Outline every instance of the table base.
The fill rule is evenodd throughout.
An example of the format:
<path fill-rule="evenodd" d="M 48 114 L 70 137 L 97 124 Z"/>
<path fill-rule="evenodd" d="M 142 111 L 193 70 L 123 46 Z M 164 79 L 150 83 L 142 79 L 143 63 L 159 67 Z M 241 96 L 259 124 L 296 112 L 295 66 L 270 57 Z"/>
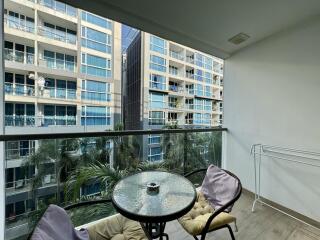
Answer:
<path fill-rule="evenodd" d="M 164 239 L 169 240 L 169 238 L 168 234 L 164 233 L 164 229 L 165 229 L 166 224 L 165 222 L 163 223 L 140 223 L 145 232 L 148 234 L 148 238 L 151 239 L 155 239 L 160 238 L 158 239 L 162 240 Z"/>

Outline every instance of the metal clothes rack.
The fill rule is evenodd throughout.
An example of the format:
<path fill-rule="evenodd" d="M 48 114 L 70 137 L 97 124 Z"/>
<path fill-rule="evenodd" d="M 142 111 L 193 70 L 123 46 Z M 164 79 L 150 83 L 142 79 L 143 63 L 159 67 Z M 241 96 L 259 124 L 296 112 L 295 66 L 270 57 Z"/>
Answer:
<path fill-rule="evenodd" d="M 259 202 L 262 204 L 266 205 L 279 211 L 297 220 L 305 223 L 311 226 L 311 225 L 269 204 L 263 201 L 261 197 L 261 165 L 262 157 L 265 157 L 284 161 L 297 164 L 301 164 L 310 166 L 320 168 L 320 152 L 309 151 L 295 148 L 291 148 L 278 146 L 267 145 L 261 144 L 252 144 L 250 153 L 253 158 L 254 164 L 254 169 L 255 191 L 255 198 L 252 207 L 252 212 L 254 212 L 256 203 Z"/>

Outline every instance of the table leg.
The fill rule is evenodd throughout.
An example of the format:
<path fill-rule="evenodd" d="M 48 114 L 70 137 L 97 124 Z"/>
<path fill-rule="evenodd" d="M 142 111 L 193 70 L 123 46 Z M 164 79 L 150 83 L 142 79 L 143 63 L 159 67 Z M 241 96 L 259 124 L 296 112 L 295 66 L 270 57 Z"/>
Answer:
<path fill-rule="evenodd" d="M 158 239 L 162 240 L 164 239 L 169 240 L 169 238 L 168 234 L 164 233 L 165 228 L 166 224 L 165 222 L 163 223 L 140 223 L 142 227 L 148 236 L 149 239 L 155 239 L 160 238 Z"/>

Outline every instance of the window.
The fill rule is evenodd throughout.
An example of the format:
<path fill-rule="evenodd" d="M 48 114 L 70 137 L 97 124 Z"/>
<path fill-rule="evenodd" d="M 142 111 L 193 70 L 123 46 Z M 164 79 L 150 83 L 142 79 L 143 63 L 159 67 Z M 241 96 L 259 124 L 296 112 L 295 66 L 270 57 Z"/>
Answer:
<path fill-rule="evenodd" d="M 34 126 L 35 122 L 35 105 L 33 104 L 12 103 L 5 103 L 5 125 L 8 126 Z"/>
<path fill-rule="evenodd" d="M 82 46 L 88 48 L 98 51 L 106 53 L 111 53 L 111 37 L 110 35 L 93 29 L 86 27 L 82 26 L 81 37 L 82 37 L 81 42 Z"/>
<path fill-rule="evenodd" d="M 148 138 L 148 144 L 160 144 L 161 140 L 161 136 L 159 135 L 149 135 Z"/>
<path fill-rule="evenodd" d="M 30 154 L 34 153 L 35 147 L 35 141 L 10 141 L 6 143 L 6 160 L 17 159 L 29 156 Z"/>
<path fill-rule="evenodd" d="M 205 82 L 209 84 L 213 84 L 213 74 L 209 72 L 204 72 L 204 76 L 203 76 L 205 80 Z"/>
<path fill-rule="evenodd" d="M 165 113 L 161 111 L 149 111 L 149 125 L 164 125 L 165 123 Z"/>
<path fill-rule="evenodd" d="M 162 148 L 160 147 L 152 147 L 148 149 L 150 150 L 149 151 L 148 160 L 152 162 L 156 161 L 160 161 L 163 160 L 163 155 Z"/>
<path fill-rule="evenodd" d="M 196 69 L 195 74 L 195 76 L 196 80 L 201 81 L 203 81 L 203 71 L 198 69 Z"/>
<path fill-rule="evenodd" d="M 196 95 L 201 96 L 203 96 L 203 85 L 199 84 L 197 84 L 197 90 L 196 88 L 197 92 L 196 90 Z"/>
<path fill-rule="evenodd" d="M 153 35 L 150 35 L 150 50 L 163 54 L 167 54 L 166 45 L 166 41 L 164 39 L 157 37 Z"/>
<path fill-rule="evenodd" d="M 150 69 L 157 70 L 157 71 L 166 72 L 166 60 L 164 58 L 153 55 L 150 55 Z"/>
<path fill-rule="evenodd" d="M 166 90 L 166 77 L 160 75 L 154 74 L 150 74 L 150 78 L 149 87 L 150 88 L 162 90 Z"/>
<path fill-rule="evenodd" d="M 204 68 L 208 69 L 209 70 L 213 70 L 213 59 L 209 57 L 205 57 L 204 60 Z"/>
<path fill-rule="evenodd" d="M 195 98 L 194 101 L 194 109 L 199 110 L 203 110 L 203 100 L 201 99 Z"/>
<path fill-rule="evenodd" d="M 199 53 L 196 53 L 195 56 L 195 64 L 200 67 L 202 67 L 209 70 L 213 70 L 213 59 L 210 57 L 205 56 Z"/>
<path fill-rule="evenodd" d="M 212 97 L 213 93 L 212 92 L 212 88 L 210 86 L 206 86 L 204 87 L 205 89 L 205 96 L 210 97 Z"/>
<path fill-rule="evenodd" d="M 82 57 L 81 62 L 82 63 L 81 68 L 81 72 L 85 74 L 94 76 L 103 77 L 111 77 L 111 60 L 106 58 L 100 57 L 85 53 L 82 53 Z"/>
<path fill-rule="evenodd" d="M 102 106 L 103 107 L 97 106 L 82 106 L 82 110 L 81 125 L 85 126 L 92 125 L 111 125 L 111 116 L 110 107 L 106 107 Z"/>
<path fill-rule="evenodd" d="M 212 101 L 210 100 L 204 100 L 204 110 L 207 111 L 212 111 Z"/>
<path fill-rule="evenodd" d="M 106 19 L 90 13 L 88 12 L 82 11 L 81 15 L 81 19 L 84 21 L 88 22 L 101 27 L 104 28 L 112 30 L 112 24 L 110 20 Z"/>
<path fill-rule="evenodd" d="M 165 96 L 164 94 L 156 93 L 149 93 L 149 96 L 150 108 L 165 108 Z"/>
<path fill-rule="evenodd" d="M 101 82 L 97 81 L 87 80 L 83 80 L 82 83 L 82 87 L 81 98 L 83 99 L 97 101 L 104 101 L 111 102 L 110 83 Z"/>

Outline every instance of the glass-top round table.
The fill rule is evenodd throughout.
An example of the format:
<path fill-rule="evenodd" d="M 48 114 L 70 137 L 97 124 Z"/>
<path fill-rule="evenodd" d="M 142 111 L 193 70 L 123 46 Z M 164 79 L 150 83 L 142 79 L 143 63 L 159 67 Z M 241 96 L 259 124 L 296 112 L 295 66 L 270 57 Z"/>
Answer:
<path fill-rule="evenodd" d="M 180 175 L 162 171 L 145 171 L 124 178 L 118 182 L 114 188 L 112 196 L 112 201 L 118 212 L 128 218 L 141 222 L 143 227 L 149 234 L 152 239 L 164 236 L 169 237 L 164 233 L 165 224 L 166 222 L 179 218 L 188 212 L 194 205 L 196 198 L 196 190 L 192 183 L 187 179 Z"/>

